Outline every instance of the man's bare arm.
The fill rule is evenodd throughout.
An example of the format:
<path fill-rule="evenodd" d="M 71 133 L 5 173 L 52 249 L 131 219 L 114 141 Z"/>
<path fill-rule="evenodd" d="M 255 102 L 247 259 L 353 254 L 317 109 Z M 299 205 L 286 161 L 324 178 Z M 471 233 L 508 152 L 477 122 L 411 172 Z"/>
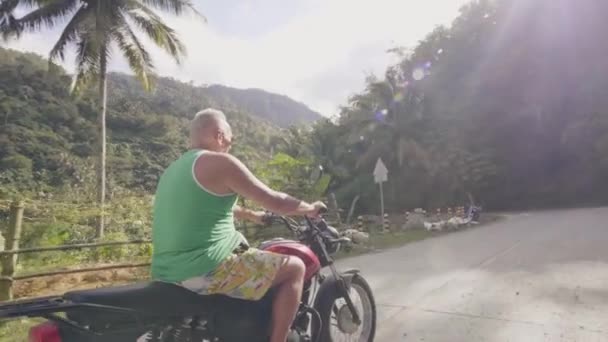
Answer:
<path fill-rule="evenodd" d="M 263 224 L 262 220 L 264 216 L 265 213 L 262 211 L 254 211 L 249 209 L 243 208 L 237 205 L 233 209 L 234 216 L 239 220 L 245 220 L 253 222 L 259 224 Z"/>
<path fill-rule="evenodd" d="M 230 189 L 234 192 L 242 196 L 255 202 L 265 208 L 278 214 L 287 215 L 315 215 L 323 205 L 320 203 L 311 204 L 288 195 L 271 189 L 252 174 L 250 170 L 241 162 L 236 158 L 227 154 L 215 155 L 216 161 L 222 169 L 222 182 Z"/>

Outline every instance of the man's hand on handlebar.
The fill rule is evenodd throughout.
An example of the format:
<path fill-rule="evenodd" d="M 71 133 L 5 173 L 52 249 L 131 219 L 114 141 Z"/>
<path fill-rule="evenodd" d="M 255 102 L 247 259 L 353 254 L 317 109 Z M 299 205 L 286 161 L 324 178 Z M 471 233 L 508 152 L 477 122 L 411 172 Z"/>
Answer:
<path fill-rule="evenodd" d="M 312 207 L 309 213 L 305 214 L 309 217 L 314 218 L 319 218 L 320 215 L 327 212 L 327 207 L 323 202 L 319 201 L 318 201 L 311 204 Z"/>
<path fill-rule="evenodd" d="M 272 225 L 274 218 L 275 220 L 276 214 L 275 216 L 272 212 L 266 211 L 262 217 L 261 219 L 261 223 L 266 226 L 268 226 Z"/>
<path fill-rule="evenodd" d="M 310 207 L 305 213 L 299 214 L 314 219 L 318 219 L 322 214 L 327 212 L 327 207 L 322 201 L 318 201 L 311 204 L 305 204 Z M 284 219 L 285 217 L 275 214 L 269 211 L 265 211 L 260 217 L 259 223 L 269 226 L 277 219 L 283 218 Z M 294 215 L 288 215 L 291 216 L 296 216 Z"/>

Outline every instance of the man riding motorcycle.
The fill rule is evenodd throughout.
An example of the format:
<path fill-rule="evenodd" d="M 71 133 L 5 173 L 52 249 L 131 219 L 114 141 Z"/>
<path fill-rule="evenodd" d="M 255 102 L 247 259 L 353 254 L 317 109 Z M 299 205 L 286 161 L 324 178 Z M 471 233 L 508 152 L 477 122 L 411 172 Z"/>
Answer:
<path fill-rule="evenodd" d="M 243 163 L 228 153 L 233 141 L 232 132 L 223 112 L 213 109 L 206 109 L 196 114 L 190 126 L 190 149 L 170 165 L 160 178 L 155 197 L 152 234 L 153 238 L 152 276 L 154 280 L 175 283 L 201 295 L 220 294 L 248 300 L 258 300 L 272 287 L 276 287 L 276 293 L 273 299 L 270 342 L 285 342 L 300 301 L 305 270 L 303 262 L 297 257 L 282 255 L 250 248 L 242 235 L 234 227 L 234 217 L 260 223 L 265 213 L 248 210 L 236 205 L 238 195 L 251 200 L 273 212 L 284 215 L 300 215 L 317 216 L 325 206 L 321 201 L 310 204 L 283 193 L 272 190 L 253 175 Z"/>

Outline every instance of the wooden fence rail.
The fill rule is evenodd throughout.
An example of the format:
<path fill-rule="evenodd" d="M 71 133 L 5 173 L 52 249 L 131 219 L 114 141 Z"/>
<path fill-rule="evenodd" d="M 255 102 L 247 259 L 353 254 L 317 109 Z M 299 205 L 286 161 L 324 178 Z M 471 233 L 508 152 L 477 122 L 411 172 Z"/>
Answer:
<path fill-rule="evenodd" d="M 86 268 L 72 269 L 55 271 L 43 272 L 33 274 L 29 274 L 11 277 L 12 281 L 24 280 L 42 277 L 60 275 L 79 273 L 108 270 L 145 267 L 150 266 L 149 262 L 145 263 L 131 263 L 117 264 L 101 266 Z M 0 281 L 5 278 L 0 277 Z"/>
<path fill-rule="evenodd" d="M 19 249 L 19 243 L 21 236 L 21 232 L 23 219 L 24 205 L 23 201 L 15 201 L 10 206 L 9 211 L 9 224 L 6 234 L 4 244 L 0 243 L 0 264 L 2 267 L 0 274 L 0 301 L 13 300 L 13 285 L 15 281 L 31 279 L 40 277 L 99 271 L 116 269 L 145 267 L 150 265 L 150 263 L 126 263 L 109 265 L 97 266 L 86 268 L 71 269 L 43 272 L 15 276 L 15 270 L 18 260 L 18 256 L 22 254 L 33 253 L 57 251 L 78 250 L 86 248 L 94 248 L 114 246 L 144 244 L 151 243 L 151 240 L 116 241 L 89 243 L 55 246 Z"/>
<path fill-rule="evenodd" d="M 0 301 L 13 300 L 13 285 L 15 281 L 19 281 L 41 277 L 108 270 L 130 268 L 148 267 L 150 262 L 130 263 L 126 263 L 96 266 L 85 268 L 77 268 L 51 271 L 20 275 L 15 275 L 15 271 L 19 255 L 33 253 L 74 250 L 112 246 L 147 244 L 152 240 L 113 241 L 76 244 L 57 246 L 27 248 L 19 249 L 19 242 L 21 238 L 22 223 L 24 218 L 23 213 L 25 207 L 23 201 L 13 201 L 9 207 L 9 225 L 6 234 L 4 243 L 2 243 L 2 236 L 0 233 L 0 264 L 2 267 L 0 274 Z"/>
<path fill-rule="evenodd" d="M 95 243 L 89 243 L 77 244 L 54 246 L 45 247 L 27 248 L 15 250 L 10 250 L 0 251 L 0 258 L 6 255 L 34 253 L 43 252 L 56 251 L 77 250 L 87 248 L 95 248 L 109 246 L 131 245 L 140 244 L 144 244 L 151 243 L 151 240 L 134 240 L 130 241 L 115 241 Z"/>
<path fill-rule="evenodd" d="M 5 239 L 5 244 L 2 249 L 11 251 L 18 250 L 20 241 L 24 207 L 24 203 L 21 201 L 15 201 L 10 205 L 9 225 Z M 2 269 L 0 283 L 0 300 L 7 300 L 12 299 L 13 295 L 12 290 L 13 280 L 3 278 L 11 278 L 14 274 L 18 256 L 17 254 L 5 254 L 0 257 L 0 264 L 2 265 Z"/>

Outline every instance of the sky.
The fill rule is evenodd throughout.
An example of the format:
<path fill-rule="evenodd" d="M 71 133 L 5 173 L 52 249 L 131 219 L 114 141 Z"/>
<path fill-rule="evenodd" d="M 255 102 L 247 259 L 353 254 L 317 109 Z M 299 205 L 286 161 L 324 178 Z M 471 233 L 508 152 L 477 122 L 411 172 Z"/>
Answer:
<path fill-rule="evenodd" d="M 210 1 L 194 0 L 195 7 L 207 18 L 206 23 L 193 15 L 178 17 L 163 15 L 168 24 L 176 30 L 187 47 L 188 55 L 180 66 L 159 49 L 151 48 L 158 74 L 198 85 L 219 84 L 240 88 L 259 88 L 288 96 L 327 116 L 337 115 L 339 106 L 345 104 L 349 96 L 363 90 L 365 76 L 370 73 L 381 76 L 388 65 L 395 63 L 396 59 L 385 51 L 396 46 L 413 47 L 438 25 L 449 25 L 458 14 L 458 10 L 467 0 L 221 0 Z M 59 34 L 61 27 L 39 33 L 23 35 L 19 41 L 8 42 L 8 47 L 35 52 L 47 56 Z M 127 63 L 116 53 L 109 69 L 128 72 Z M 68 71 L 74 70 L 70 55 L 64 64 Z"/>

